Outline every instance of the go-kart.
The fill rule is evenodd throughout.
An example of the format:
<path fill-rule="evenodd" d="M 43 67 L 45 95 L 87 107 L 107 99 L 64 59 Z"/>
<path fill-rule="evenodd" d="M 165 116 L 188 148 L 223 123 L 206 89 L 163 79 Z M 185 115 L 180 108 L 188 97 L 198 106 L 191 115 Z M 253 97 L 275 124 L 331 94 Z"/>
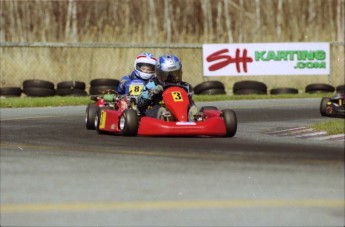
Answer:
<path fill-rule="evenodd" d="M 320 106 L 320 112 L 322 116 L 333 117 L 345 117 L 345 102 L 344 104 L 345 95 L 340 93 L 331 98 L 329 97 L 324 97 L 321 99 Z"/>
<path fill-rule="evenodd" d="M 183 87 L 175 86 L 165 87 L 162 95 L 163 101 L 162 107 L 166 110 L 160 112 L 159 118 L 154 118 L 140 115 L 138 110 L 134 108 L 128 108 L 129 104 L 121 106 L 118 110 L 101 107 L 97 113 L 95 119 L 95 127 L 98 132 L 118 133 L 127 136 L 133 136 L 137 135 L 142 136 L 215 136 L 232 137 L 236 134 L 237 128 L 237 118 L 235 113 L 232 109 L 219 110 L 215 107 L 202 107 L 198 113 L 193 116 L 193 120 L 188 120 L 188 110 L 190 103 L 187 92 Z M 122 104 L 124 99 L 119 99 Z"/>
<path fill-rule="evenodd" d="M 100 116 L 106 110 L 110 110 L 110 112 L 118 117 L 121 116 L 122 112 L 127 109 L 131 109 L 136 111 L 136 107 L 137 95 L 119 95 L 117 91 L 109 89 L 107 89 L 100 95 L 93 95 L 89 98 L 95 102 L 87 104 L 85 116 L 85 122 L 86 128 L 90 130 L 95 128 L 99 133 L 103 132 L 99 129 L 100 124 L 105 122 L 99 122 Z M 109 101 L 104 100 L 105 95 L 113 95 L 113 100 Z M 102 124 L 101 127 L 102 129 Z"/>

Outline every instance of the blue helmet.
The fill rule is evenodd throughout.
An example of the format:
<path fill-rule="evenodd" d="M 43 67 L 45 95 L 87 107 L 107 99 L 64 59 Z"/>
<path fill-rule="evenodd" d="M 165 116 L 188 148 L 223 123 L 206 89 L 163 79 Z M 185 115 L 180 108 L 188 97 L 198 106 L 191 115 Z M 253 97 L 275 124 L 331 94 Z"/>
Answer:
<path fill-rule="evenodd" d="M 156 68 L 156 76 L 161 82 L 166 83 L 180 83 L 182 80 L 182 65 L 179 59 L 175 55 L 165 54 L 167 55 L 160 56 L 157 63 Z"/>
<path fill-rule="evenodd" d="M 144 52 L 137 56 L 134 63 L 134 72 L 136 76 L 137 77 L 141 79 L 146 80 L 150 79 L 154 76 L 155 70 L 155 66 L 157 62 L 157 60 L 154 56 L 154 55 L 150 53 Z M 147 70 L 143 71 L 141 67 L 150 68 L 150 70 Z"/>

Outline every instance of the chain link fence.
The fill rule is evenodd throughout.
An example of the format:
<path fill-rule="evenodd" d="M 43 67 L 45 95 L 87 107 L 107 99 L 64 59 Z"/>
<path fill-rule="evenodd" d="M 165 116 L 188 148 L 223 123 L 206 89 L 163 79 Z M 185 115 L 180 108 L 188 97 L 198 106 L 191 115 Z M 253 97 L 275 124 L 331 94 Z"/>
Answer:
<path fill-rule="evenodd" d="M 181 59 L 183 66 L 183 79 L 194 86 L 202 82 L 212 80 L 217 80 L 223 82 L 228 93 L 231 94 L 234 83 L 244 80 L 253 80 L 265 83 L 269 89 L 281 87 L 290 87 L 297 88 L 302 93 L 308 84 L 315 83 L 323 83 L 335 86 L 344 84 L 344 43 L 335 42 L 331 44 L 331 74 L 322 76 L 298 75 L 300 76 L 235 76 L 203 77 L 202 54 L 202 44 L 172 45 L 165 45 L 115 44 L 89 44 L 49 43 L 0 43 L 0 87 L 7 87 L 12 86 L 21 87 L 24 80 L 38 79 L 50 81 L 56 84 L 63 81 L 81 81 L 86 83 L 87 89 L 91 80 L 101 78 L 105 78 L 120 79 L 122 76 L 130 74 L 133 69 L 134 60 L 137 55 L 142 52 L 150 52 L 158 56 L 167 53 L 171 53 L 176 55 Z"/>

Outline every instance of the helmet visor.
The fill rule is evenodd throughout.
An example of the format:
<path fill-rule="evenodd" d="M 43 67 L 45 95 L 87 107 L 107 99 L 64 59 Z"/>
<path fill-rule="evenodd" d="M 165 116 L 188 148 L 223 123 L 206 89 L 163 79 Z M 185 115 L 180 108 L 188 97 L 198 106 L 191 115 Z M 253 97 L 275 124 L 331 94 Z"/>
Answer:
<path fill-rule="evenodd" d="M 159 78 L 162 82 L 171 83 L 178 83 L 182 81 L 182 72 L 181 70 L 178 70 L 169 72 L 159 71 L 157 74 L 158 80 Z"/>
<path fill-rule="evenodd" d="M 136 68 L 137 68 L 138 71 L 146 73 L 154 73 L 155 71 L 155 65 L 150 64 L 146 63 L 138 63 Z"/>

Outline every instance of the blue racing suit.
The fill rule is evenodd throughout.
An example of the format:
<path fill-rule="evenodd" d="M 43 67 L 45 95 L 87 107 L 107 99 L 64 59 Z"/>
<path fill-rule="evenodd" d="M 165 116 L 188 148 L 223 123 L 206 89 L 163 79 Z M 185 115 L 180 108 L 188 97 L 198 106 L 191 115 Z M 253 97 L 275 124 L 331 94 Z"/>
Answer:
<path fill-rule="evenodd" d="M 121 94 L 133 95 L 137 96 L 140 95 L 143 88 L 147 81 L 144 80 L 140 78 L 136 77 L 135 72 L 134 70 L 130 75 L 125 76 L 121 78 L 120 82 L 117 88 L 118 93 Z"/>

